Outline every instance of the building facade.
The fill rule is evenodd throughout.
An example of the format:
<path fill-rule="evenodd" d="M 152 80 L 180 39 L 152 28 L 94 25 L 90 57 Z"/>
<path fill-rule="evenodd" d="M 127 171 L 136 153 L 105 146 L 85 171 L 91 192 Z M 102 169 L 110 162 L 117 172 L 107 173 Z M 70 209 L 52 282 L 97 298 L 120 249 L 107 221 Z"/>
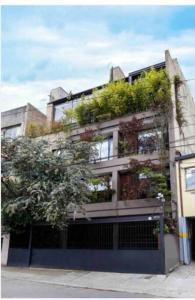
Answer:
<path fill-rule="evenodd" d="M 180 236 L 180 257 L 181 261 L 185 264 L 189 264 L 195 260 L 195 153 L 191 154 L 179 156 L 176 160 L 177 177 L 178 197 L 178 217 L 180 233 L 179 238 Z"/>
<path fill-rule="evenodd" d="M 167 273 L 179 263 L 178 236 L 175 234 L 164 234 L 164 212 L 166 204 L 161 196 L 149 197 L 147 192 L 140 189 L 138 183 L 145 184 L 147 180 L 141 173 L 137 179 L 129 170 L 129 160 L 135 160 L 141 163 L 152 161 L 154 165 L 159 165 L 161 160 L 157 143 L 151 142 L 156 126 L 156 111 L 146 111 L 123 116 L 110 120 L 106 120 L 81 126 L 72 126 L 68 138 L 74 142 L 80 139 L 89 131 L 96 135 L 100 135 L 103 139 L 97 145 L 98 153 L 96 158 L 90 165 L 95 176 L 107 178 L 112 193 L 104 193 L 104 197 L 100 196 L 95 203 L 86 204 L 86 212 L 90 221 L 83 217 L 81 213 L 77 215 L 76 221 L 70 223 L 67 230 L 55 233 L 52 229 L 36 227 L 29 234 L 35 237 L 40 236 L 41 243 L 37 242 L 38 238 L 30 243 L 28 237 L 22 248 L 14 246 L 14 242 L 10 247 L 8 264 L 13 265 L 26 265 L 107 271 L 146 273 Z M 166 156 L 165 161 L 167 177 L 167 183 L 171 189 L 171 212 L 173 219 L 177 219 L 178 205 L 177 174 L 175 162 L 176 153 L 187 154 L 195 152 L 195 145 L 188 146 L 187 139 L 195 133 L 195 127 L 188 128 L 184 126 L 180 127 L 177 120 L 177 103 L 178 97 L 185 107 L 184 113 L 191 124 L 195 123 L 195 106 L 188 87 L 177 61 L 171 58 L 169 51 L 165 51 L 165 62 L 129 73 L 126 78 L 120 68 L 111 70 L 110 81 L 116 81 L 122 79 L 132 85 L 143 72 L 148 70 L 152 67 L 157 70 L 165 69 L 171 82 L 171 98 L 173 106 L 171 117 L 166 132 L 160 133 L 166 135 Z M 74 108 L 82 99 L 83 95 L 89 99 L 93 96 L 93 88 L 70 96 L 60 88 L 58 94 L 58 90 L 52 91 L 47 108 L 47 124 L 51 127 L 53 122 L 58 122 L 63 116 L 63 111 L 70 108 Z M 130 153 L 121 152 L 121 142 L 123 138 L 123 131 L 120 124 L 132 124 L 135 119 L 142 122 L 142 128 L 137 134 L 136 139 L 132 139 L 131 134 L 128 138 L 128 143 L 136 145 L 134 151 Z M 52 144 L 51 151 L 57 151 L 55 141 L 60 137 L 64 137 L 62 133 L 45 136 Z M 179 86 L 175 88 L 175 76 L 179 76 L 181 80 Z M 105 85 L 96 87 L 97 93 L 103 89 Z M 41 238 L 41 230 L 44 238 L 45 244 Z M 57 96 L 64 94 L 63 99 Z M 99 191 L 101 195 L 103 191 L 100 187 Z"/>
<path fill-rule="evenodd" d="M 27 134 L 28 126 L 32 123 L 43 125 L 43 126 L 46 125 L 46 121 L 47 119 L 45 115 L 32 105 L 29 102 L 27 105 L 14 109 L 9 110 L 1 113 L 1 134 L 2 136 L 14 138 L 18 136 L 24 136 Z"/>

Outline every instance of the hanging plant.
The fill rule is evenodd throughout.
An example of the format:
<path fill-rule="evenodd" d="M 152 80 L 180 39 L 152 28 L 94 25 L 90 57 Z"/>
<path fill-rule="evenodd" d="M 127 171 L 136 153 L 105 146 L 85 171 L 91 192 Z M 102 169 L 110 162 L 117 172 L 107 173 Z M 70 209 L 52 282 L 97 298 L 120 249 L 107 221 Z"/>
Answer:
<path fill-rule="evenodd" d="M 123 155 L 132 153 L 137 153 L 138 147 L 138 132 L 142 129 L 143 125 L 143 121 L 142 119 L 138 119 L 135 117 L 133 117 L 131 121 L 124 122 L 120 122 L 119 125 L 119 155 Z"/>
<path fill-rule="evenodd" d="M 92 141 L 94 137 L 94 130 L 88 129 L 86 129 L 85 132 L 81 133 L 80 135 L 80 139 L 81 141 L 92 142 Z"/>

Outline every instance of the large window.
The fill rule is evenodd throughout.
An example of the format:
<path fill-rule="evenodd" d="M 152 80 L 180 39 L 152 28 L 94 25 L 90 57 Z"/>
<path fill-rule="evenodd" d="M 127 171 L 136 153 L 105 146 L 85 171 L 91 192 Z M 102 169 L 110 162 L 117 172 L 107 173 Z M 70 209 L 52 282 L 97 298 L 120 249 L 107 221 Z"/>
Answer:
<path fill-rule="evenodd" d="M 60 121 L 64 116 L 64 111 L 68 109 L 72 108 L 72 101 L 69 101 L 61 104 L 55 105 L 54 112 L 54 120 L 56 121 Z"/>
<path fill-rule="evenodd" d="M 2 134 L 4 137 L 15 138 L 20 135 L 21 135 L 21 125 L 16 125 L 18 126 L 14 126 L 5 128 L 2 129 Z"/>
<path fill-rule="evenodd" d="M 58 104 L 54 106 L 54 120 L 56 121 L 60 121 L 64 116 L 65 118 L 64 111 L 70 109 L 74 108 L 73 109 L 78 105 L 81 100 L 80 98 L 72 100 L 71 100 L 64 103 Z M 72 123 L 76 122 L 76 120 L 74 119 L 72 119 L 71 122 Z"/>
<path fill-rule="evenodd" d="M 185 176 L 186 178 L 186 189 L 188 190 L 195 189 L 195 168 L 188 168 L 187 167 Z"/>
<path fill-rule="evenodd" d="M 91 162 L 111 160 L 113 157 L 113 138 L 111 137 L 109 137 L 100 142 L 96 143 L 96 145 L 95 147 L 97 152 L 93 161 Z"/>
<path fill-rule="evenodd" d="M 159 151 L 160 147 L 160 142 L 162 138 L 162 132 L 159 130 L 146 130 L 148 131 L 143 131 L 138 134 L 138 153 L 142 154 L 151 153 L 157 151 Z"/>

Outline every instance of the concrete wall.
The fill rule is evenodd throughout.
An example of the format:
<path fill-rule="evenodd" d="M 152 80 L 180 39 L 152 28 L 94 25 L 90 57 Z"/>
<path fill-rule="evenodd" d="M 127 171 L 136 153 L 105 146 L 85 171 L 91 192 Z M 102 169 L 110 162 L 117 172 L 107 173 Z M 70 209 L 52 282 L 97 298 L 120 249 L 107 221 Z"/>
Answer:
<path fill-rule="evenodd" d="M 195 167 L 195 158 L 191 158 L 180 161 L 176 161 L 177 178 L 178 199 L 178 216 L 181 217 L 195 217 L 195 189 L 193 190 L 187 190 L 186 188 L 186 184 L 185 173 L 186 169 L 191 167 Z M 179 168 L 180 166 L 181 182 L 179 179 Z M 183 216 L 182 213 L 182 202 L 183 204 Z M 180 186 L 181 183 L 181 188 Z"/>
<path fill-rule="evenodd" d="M 3 234 L 2 237 L 3 241 L 2 242 L 1 257 L 1 264 L 3 265 L 7 265 L 8 259 L 9 250 L 10 238 L 10 234 Z"/>
<path fill-rule="evenodd" d="M 25 125 L 24 127 L 25 120 L 26 106 L 23 106 L 18 108 L 6 111 L 1 113 L 1 128 L 12 127 L 12 126 L 21 125 L 21 134 L 23 135 L 25 131 Z"/>
<path fill-rule="evenodd" d="M 146 214 L 162 213 L 162 204 L 156 199 L 139 199 L 122 201 L 124 200 L 119 198 L 119 192 L 120 188 L 119 181 L 119 173 L 129 169 L 129 161 L 134 158 L 141 161 L 145 161 L 149 159 L 154 159 L 153 163 L 159 163 L 159 155 L 157 151 L 151 154 L 137 154 L 126 157 L 118 158 L 118 149 L 119 125 L 121 121 L 130 121 L 135 116 L 140 119 L 143 119 L 144 128 L 153 128 L 154 113 L 149 111 L 147 112 L 126 116 L 112 120 L 100 123 L 95 123 L 73 129 L 67 136 L 69 139 L 74 141 L 80 139 L 80 134 L 89 129 L 94 130 L 97 134 L 106 135 L 113 135 L 113 154 L 115 157 L 111 160 L 100 162 L 97 161 L 95 164 L 90 164 L 91 169 L 95 175 L 101 175 L 112 174 L 112 187 L 115 192 L 112 197 L 112 202 L 98 203 L 87 204 L 85 207 L 88 217 L 100 217 L 129 215 Z M 44 139 L 48 141 L 50 150 L 53 150 L 57 148 L 57 142 L 61 139 L 65 139 L 66 134 L 61 132 L 62 133 L 52 134 L 36 138 L 36 140 Z M 78 214 L 77 217 L 82 218 L 83 214 Z"/>
<path fill-rule="evenodd" d="M 46 115 L 45 115 L 29 103 L 25 106 L 21 107 L 3 112 L 2 111 L 1 118 L 1 128 L 5 128 L 17 125 L 21 125 L 21 135 L 25 135 L 27 131 L 28 126 L 31 122 L 42 125 L 46 125 L 46 121 L 47 121 Z"/>
<path fill-rule="evenodd" d="M 165 269 L 166 273 L 170 272 L 171 271 L 176 267 L 178 266 L 179 262 L 179 249 L 178 238 L 175 236 L 177 235 L 169 234 L 165 234 L 164 237 L 165 256 Z"/>
<path fill-rule="evenodd" d="M 41 112 L 35 107 L 29 103 L 28 103 L 26 107 L 25 122 L 25 133 L 27 132 L 28 126 L 30 123 L 34 123 L 40 125 L 42 125 L 46 127 L 47 122 L 47 118 L 46 115 Z"/>
<path fill-rule="evenodd" d="M 178 193 L 177 186 L 177 177 L 175 163 L 176 151 L 180 151 L 181 154 L 186 154 L 195 152 L 195 144 L 191 146 L 187 145 L 193 143 L 193 140 L 190 140 L 189 137 L 195 135 L 195 126 L 187 126 L 185 125 L 180 129 L 176 119 L 176 98 L 174 80 L 175 75 L 179 75 L 180 79 L 183 81 L 180 87 L 178 95 L 179 99 L 182 104 L 184 117 L 188 120 L 188 125 L 195 124 L 195 105 L 189 90 L 187 83 L 181 70 L 177 60 L 172 58 L 168 50 L 165 50 L 165 58 L 166 70 L 171 82 L 171 92 L 172 102 L 173 106 L 172 113 L 169 125 L 169 148 L 170 170 L 170 178 L 172 190 L 172 207 L 173 217 L 176 218 L 177 212 Z"/>

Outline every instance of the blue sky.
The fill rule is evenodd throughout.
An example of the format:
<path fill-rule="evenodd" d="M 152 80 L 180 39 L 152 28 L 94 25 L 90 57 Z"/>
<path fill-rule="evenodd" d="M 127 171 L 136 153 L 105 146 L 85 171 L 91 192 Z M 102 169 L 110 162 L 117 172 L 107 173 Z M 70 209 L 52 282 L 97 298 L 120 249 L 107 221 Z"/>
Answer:
<path fill-rule="evenodd" d="M 164 50 L 169 49 L 173 57 L 177 57 L 186 78 L 195 78 L 195 6 L 94 6 L 2 6 L 2 99 L 1 110 L 7 110 L 30 102 L 45 112 L 49 93 L 52 88 L 61 86 L 67 91 L 75 92 L 101 84 L 107 81 L 109 77 L 109 70 L 111 66 L 120 65 L 126 74 L 129 72 L 164 60 Z M 193 95 L 195 97 L 195 82 L 190 82 Z"/>

